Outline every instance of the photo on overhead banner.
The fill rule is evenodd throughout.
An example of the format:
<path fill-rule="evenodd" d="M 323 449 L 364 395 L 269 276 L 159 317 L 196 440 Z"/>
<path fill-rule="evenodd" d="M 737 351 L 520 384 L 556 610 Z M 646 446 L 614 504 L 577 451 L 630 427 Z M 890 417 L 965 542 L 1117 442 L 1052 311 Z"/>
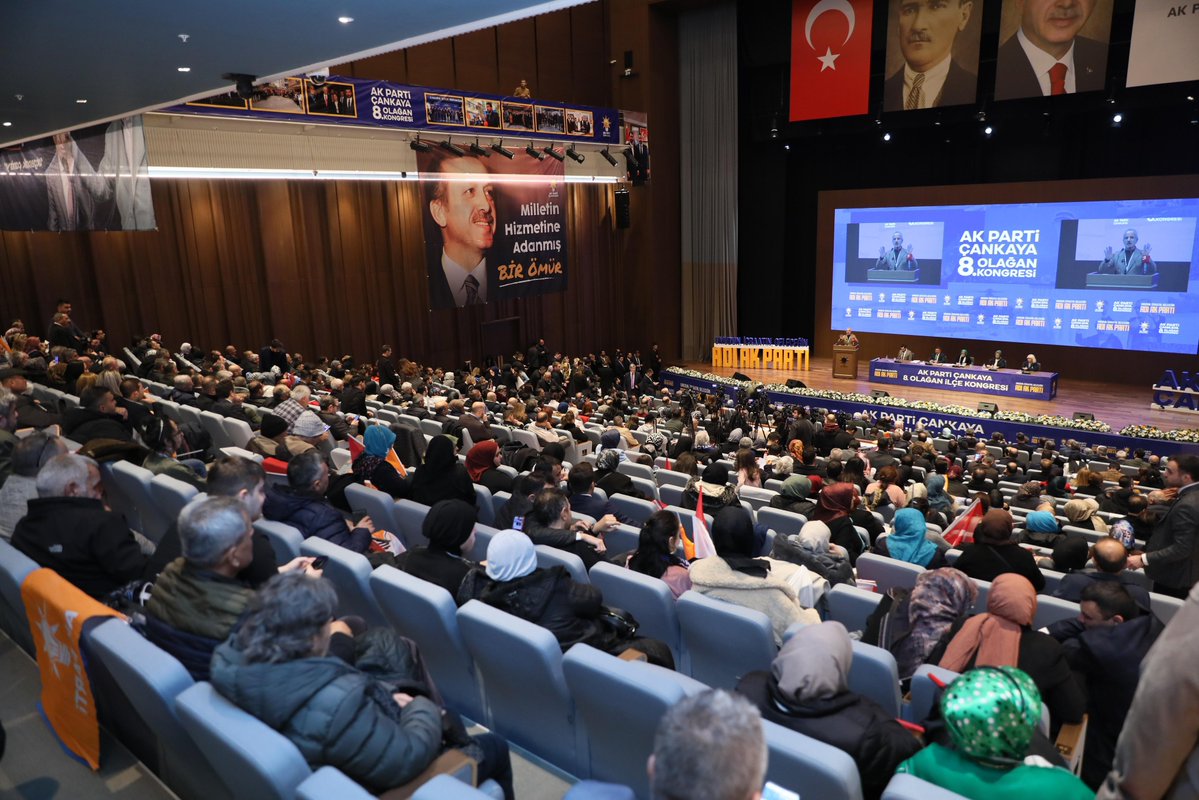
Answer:
<path fill-rule="evenodd" d="M 980 40 L 982 28 L 983 0 L 890 0 L 888 28 L 886 75 L 883 98 L 883 111 L 916 110 L 974 103 L 976 98 Z"/>
<path fill-rule="evenodd" d="M 567 274 L 567 220 L 563 162 L 550 158 L 537 159 L 522 150 L 515 150 L 513 159 L 454 154 L 441 147 L 416 154 L 421 177 L 422 201 L 421 208 L 431 309 L 455 308 L 565 290 Z"/>
<path fill-rule="evenodd" d="M 995 100 L 1003 100 L 1104 90 L 1114 0 L 1003 0 L 1000 30 L 1000 43 L 996 64 Z"/>

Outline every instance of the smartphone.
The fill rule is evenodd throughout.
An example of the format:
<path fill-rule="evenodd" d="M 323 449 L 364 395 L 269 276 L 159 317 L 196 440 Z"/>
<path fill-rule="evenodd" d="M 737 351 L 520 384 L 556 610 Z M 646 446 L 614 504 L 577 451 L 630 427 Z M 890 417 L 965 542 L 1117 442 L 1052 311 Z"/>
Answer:
<path fill-rule="evenodd" d="M 318 570 L 322 569 L 328 561 L 328 556 L 319 556 L 314 558 L 313 562 L 311 564 L 311 568 Z"/>

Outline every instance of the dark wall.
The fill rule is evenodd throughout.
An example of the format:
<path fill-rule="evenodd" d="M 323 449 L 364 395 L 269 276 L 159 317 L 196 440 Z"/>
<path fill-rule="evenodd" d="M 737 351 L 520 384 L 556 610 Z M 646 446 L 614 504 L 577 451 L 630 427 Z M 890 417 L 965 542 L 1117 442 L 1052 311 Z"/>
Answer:
<path fill-rule="evenodd" d="M 740 4 L 739 11 L 742 152 L 739 197 L 741 227 L 740 326 L 742 335 L 815 337 L 817 348 L 827 343 L 832 222 L 819 223 L 820 193 L 836 190 L 878 190 L 879 204 L 913 205 L 932 201 L 926 187 L 983 184 L 973 196 L 989 201 L 986 185 L 1025 181 L 1058 181 L 1126 177 L 1194 175 L 1199 172 L 1199 109 L 1185 97 L 1199 95 L 1199 85 L 1188 84 L 999 103 L 990 101 L 1000 2 L 988 2 L 984 24 L 979 103 L 971 106 L 788 125 L 786 105 L 790 38 L 789 3 Z M 1037 356 L 1068 377 L 1112 376 L 1112 352 L 1037 346 Z M 1116 0 L 1108 85 L 1123 85 L 1133 2 Z M 1141 383 L 1180 363 L 1178 356 L 1119 356 L 1118 374 Z M 877 3 L 872 64 L 882 65 L 885 45 L 885 3 Z M 867 334 L 862 344 L 870 355 L 896 348 L 896 338 Z M 872 74 L 872 108 L 880 108 L 883 75 Z M 1199 197 L 1199 179 L 1181 178 L 1176 184 Z M 934 343 L 906 336 L 918 352 Z M 1113 128 L 1110 118 L 1117 109 L 1124 113 L 1123 124 Z M 993 136 L 982 134 L 985 123 L 993 126 Z"/>
<path fill-rule="evenodd" d="M 611 186 L 569 185 L 569 278 L 566 292 L 458 310 L 428 312 L 418 188 L 412 183 L 154 180 L 153 191 L 159 230 L 141 233 L 58 233 L 0 232 L 0 321 L 23 318 L 31 330 L 44 331 L 58 296 L 72 299 L 80 326 L 105 328 L 118 348 L 135 333 L 160 331 L 171 345 L 186 340 L 203 347 L 231 343 L 255 349 L 274 336 L 305 355 L 350 353 L 364 359 L 389 342 L 403 355 L 442 365 L 480 357 L 495 350 L 482 324 L 516 316 L 521 341 L 545 337 L 549 346 L 573 353 L 617 348 L 646 348 L 656 340 L 668 357 L 680 353 L 677 83 L 677 52 L 674 11 L 647 0 L 605 0 L 331 68 L 337 74 L 491 93 L 508 93 L 525 77 L 537 98 L 648 111 L 655 149 L 651 185 L 632 188 L 631 228 L 616 229 Z M 622 78 L 624 50 L 634 51 L 637 76 Z"/>

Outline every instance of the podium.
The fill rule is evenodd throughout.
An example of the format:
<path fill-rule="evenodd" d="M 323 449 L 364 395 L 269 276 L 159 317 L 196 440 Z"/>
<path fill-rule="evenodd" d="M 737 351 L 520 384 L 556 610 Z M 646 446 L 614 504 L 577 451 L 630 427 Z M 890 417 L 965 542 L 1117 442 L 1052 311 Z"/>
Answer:
<path fill-rule="evenodd" d="M 833 364 L 832 377 L 837 378 L 843 378 L 856 379 L 858 375 L 858 348 L 851 345 L 833 345 Z"/>
<path fill-rule="evenodd" d="M 876 269 L 868 269 L 866 273 L 868 282 L 901 283 L 915 283 L 919 281 L 919 270 L 898 270 Z"/>
<path fill-rule="evenodd" d="M 1142 274 L 1111 274 L 1094 272 L 1086 275 L 1085 288 L 1152 289 L 1156 289 L 1158 285 L 1158 273 L 1146 275 Z"/>

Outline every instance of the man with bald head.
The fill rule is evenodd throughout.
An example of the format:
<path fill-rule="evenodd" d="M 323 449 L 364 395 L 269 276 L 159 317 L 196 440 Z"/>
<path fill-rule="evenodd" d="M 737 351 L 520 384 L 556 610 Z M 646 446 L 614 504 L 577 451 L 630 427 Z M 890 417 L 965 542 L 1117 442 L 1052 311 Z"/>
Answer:
<path fill-rule="evenodd" d="M 1123 234 L 1123 248 L 1115 252 L 1111 246 L 1105 248 L 1104 259 L 1099 268 L 1099 273 L 1112 274 L 1123 274 L 1148 275 L 1156 273 L 1156 268 L 1150 256 L 1151 246 L 1147 244 L 1140 248 L 1136 247 L 1139 240 L 1138 232 L 1133 228 L 1127 228 Z"/>
<path fill-rule="evenodd" d="M 1128 560 L 1128 551 L 1118 539 L 1106 537 L 1094 543 L 1090 549 L 1091 562 L 1095 567 L 1070 573 L 1064 576 L 1053 596 L 1079 603 L 1086 587 L 1095 583 L 1109 582 L 1122 584 L 1138 605 L 1146 611 L 1151 611 L 1149 592 L 1145 586 L 1143 577 L 1127 570 Z"/>
<path fill-rule="evenodd" d="M 461 307 L 486 303 L 495 282 L 485 258 L 494 243 L 496 228 L 496 206 L 492 183 L 486 167 L 479 159 L 472 157 L 454 157 L 443 159 L 437 169 L 445 177 L 435 183 L 429 203 L 429 211 L 433 221 L 441 231 L 443 244 L 439 262 L 429 262 L 430 303 L 433 308 Z"/>
<path fill-rule="evenodd" d="M 470 435 L 473 445 L 488 439 L 494 439 L 495 435 L 487 418 L 487 405 L 483 402 L 477 401 L 472 403 L 468 412 L 462 414 L 459 422 L 462 427 Z"/>
<path fill-rule="evenodd" d="M 995 95 L 996 100 L 1068 94 L 1089 91 L 1098 91 L 1104 89 L 1107 48 L 1107 44 L 1077 35 L 1095 11 L 1096 0 L 1005 0 L 1005 9 L 1011 3 L 1020 13 L 1020 26 L 1016 33 L 1000 46 L 998 53 Z M 1100 27 L 1105 32 L 1110 29 L 1110 17 Z"/>

